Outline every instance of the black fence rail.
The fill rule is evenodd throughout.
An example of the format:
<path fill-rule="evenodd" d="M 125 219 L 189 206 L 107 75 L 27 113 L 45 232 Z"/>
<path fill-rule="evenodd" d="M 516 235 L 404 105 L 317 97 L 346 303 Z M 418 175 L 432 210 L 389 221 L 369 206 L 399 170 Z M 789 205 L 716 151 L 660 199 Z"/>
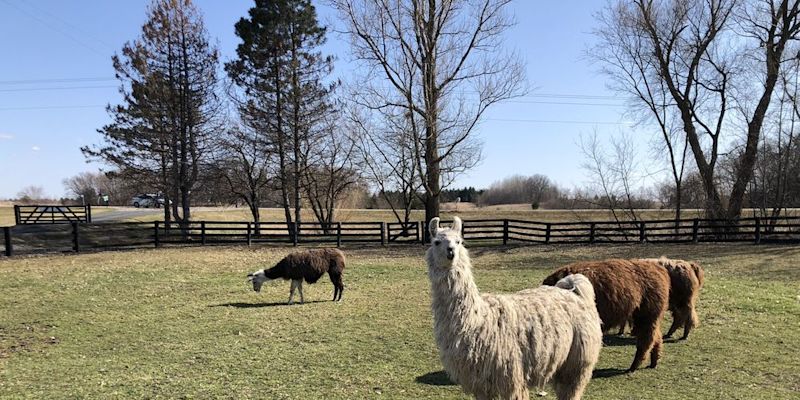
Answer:
<path fill-rule="evenodd" d="M 92 223 L 91 205 L 81 206 L 47 205 L 15 205 L 14 208 L 15 221 L 16 225 L 37 224 L 69 224 L 74 222 L 83 223 Z"/>
<path fill-rule="evenodd" d="M 93 249 L 157 247 L 175 245 L 259 244 L 270 243 L 297 245 L 308 244 L 326 244 L 338 246 L 348 243 L 387 245 L 403 243 L 424 243 L 426 225 L 421 221 L 402 223 L 370 222 L 349 222 L 288 224 L 281 222 L 202 221 L 182 223 L 151 222 L 85 223 L 73 222 L 66 224 L 26 224 L 0 229 L 0 241 L 5 255 L 57 252 L 76 252 Z M 732 221 L 702 219 L 631 221 L 545 222 L 510 219 L 465 220 L 462 227 L 463 238 L 473 242 L 551 244 L 641 243 L 749 242 L 754 243 L 800 243 L 800 217 L 777 217 L 773 218 L 744 218 Z"/>

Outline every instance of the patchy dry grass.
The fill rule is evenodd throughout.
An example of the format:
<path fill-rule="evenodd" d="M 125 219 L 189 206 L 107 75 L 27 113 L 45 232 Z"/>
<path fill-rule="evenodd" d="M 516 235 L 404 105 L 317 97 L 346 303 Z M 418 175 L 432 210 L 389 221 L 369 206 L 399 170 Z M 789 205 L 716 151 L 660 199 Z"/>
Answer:
<path fill-rule="evenodd" d="M 517 205 L 483 207 L 479 208 L 469 204 L 460 204 L 458 210 L 452 202 L 442 207 L 442 218 L 448 219 L 455 215 L 459 215 L 463 219 L 467 220 L 486 219 L 520 219 L 547 222 L 572 221 L 606 221 L 613 220 L 614 216 L 607 210 L 535 210 L 522 208 Z M 222 207 L 194 207 L 192 211 L 192 219 L 198 221 L 202 220 L 211 221 L 252 221 L 252 216 L 247 208 Z M 396 218 L 390 209 L 336 209 L 335 220 L 343 222 L 376 221 L 395 222 Z M 272 208 L 261 208 L 260 213 L 261 221 L 284 221 L 284 209 Z M 670 210 L 640 210 L 639 217 L 645 219 L 669 219 L 674 217 L 674 212 Z M 129 221 L 146 222 L 163 219 L 159 213 L 151 215 L 132 218 Z M 412 222 L 424 220 L 424 210 L 413 210 L 411 217 Z M 311 209 L 303 209 L 303 221 L 316 221 L 315 217 Z M 688 210 L 683 212 L 683 218 L 691 218 L 701 215 L 699 210 Z"/>
<path fill-rule="evenodd" d="M 14 214 L 14 210 L 13 206 L 0 206 L 0 227 L 11 226 L 15 224 Z"/>
<path fill-rule="evenodd" d="M 258 295 L 247 287 L 245 273 L 274 262 L 290 250 L 279 248 L 187 248 L 23 258 L 0 260 L 0 398 L 273 398 L 277 399 L 466 398 L 443 376 L 431 330 L 429 288 L 420 245 L 398 248 L 344 248 L 348 256 L 343 303 L 329 302 L 333 289 L 327 278 L 306 288 L 306 305 L 285 306 L 290 284 L 283 282 L 269 285 Z M 603 348 L 596 378 L 590 383 L 585 399 L 793 399 L 800 393 L 800 362 L 793 352 L 800 346 L 800 249 L 795 247 L 743 246 L 633 246 L 472 248 L 478 284 L 483 291 L 513 291 L 537 285 L 550 270 L 563 263 L 586 258 L 658 256 L 663 255 L 701 260 L 708 273 L 699 308 L 702 323 L 687 342 L 667 343 L 661 365 L 655 370 L 643 369 L 631 375 L 616 374 L 630 364 L 635 348 L 630 339 L 616 339 Z"/>

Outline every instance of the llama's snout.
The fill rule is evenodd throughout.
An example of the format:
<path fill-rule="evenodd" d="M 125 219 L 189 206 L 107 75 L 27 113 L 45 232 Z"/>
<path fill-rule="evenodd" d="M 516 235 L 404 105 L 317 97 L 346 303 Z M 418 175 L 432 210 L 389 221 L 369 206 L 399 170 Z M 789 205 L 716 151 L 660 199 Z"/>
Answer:
<path fill-rule="evenodd" d="M 260 292 L 262 286 L 264 282 L 263 276 L 261 276 L 257 273 L 250 273 L 252 274 L 248 274 L 248 281 L 252 283 L 253 287 L 254 292 Z"/>

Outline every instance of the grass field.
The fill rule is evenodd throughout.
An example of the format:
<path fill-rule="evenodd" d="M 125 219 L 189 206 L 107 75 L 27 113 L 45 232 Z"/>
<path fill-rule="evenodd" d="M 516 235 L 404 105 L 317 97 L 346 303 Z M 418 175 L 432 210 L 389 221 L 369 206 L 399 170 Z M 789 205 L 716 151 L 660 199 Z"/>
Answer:
<path fill-rule="evenodd" d="M 421 246 L 393 248 L 349 248 L 343 303 L 328 302 L 333 290 L 327 278 L 305 289 L 307 304 L 287 306 L 288 282 L 269 284 L 257 295 L 245 283 L 246 272 L 274 263 L 290 249 L 237 247 L 168 249 L 0 260 L 0 398 L 189 398 L 354 399 L 371 398 L 460 399 L 466 397 L 443 375 L 431 331 L 429 288 Z M 477 283 L 482 291 L 509 292 L 536 285 L 555 266 L 578 259 L 609 257 L 671 256 L 701 260 L 707 271 L 707 281 L 698 308 L 702 324 L 686 342 L 666 343 L 662 362 L 656 370 L 643 369 L 629 376 L 616 373 L 630 364 L 635 349 L 631 338 L 614 339 L 603 348 L 596 373 L 586 392 L 585 399 L 794 399 L 800 394 L 800 361 L 794 352 L 800 345 L 800 251 L 797 247 L 743 246 L 635 246 L 472 248 Z"/>
<path fill-rule="evenodd" d="M 613 215 L 605 210 L 535 210 L 522 208 L 517 205 L 495 206 L 477 208 L 467 204 L 461 204 L 457 210 L 453 204 L 447 204 L 442 207 L 442 218 L 448 219 L 457 214 L 466 220 L 485 219 L 516 219 L 533 220 L 545 222 L 582 221 L 606 221 L 614 219 Z M 197 207 L 192 209 L 192 219 L 196 221 L 252 221 L 252 216 L 247 208 L 220 207 Z M 335 220 L 341 222 L 374 221 L 396 222 L 396 218 L 390 209 L 337 209 L 335 213 Z M 275 208 L 261 208 L 260 213 L 261 221 L 285 221 L 283 209 Z M 642 219 L 670 219 L 674 217 L 674 212 L 670 210 L 642 210 L 638 212 Z M 130 221 L 146 222 L 164 219 L 159 213 L 151 215 L 131 218 Z M 312 210 L 307 208 L 303 210 L 302 216 L 304 221 L 316 221 Z M 411 221 L 419 221 L 424 220 L 424 210 L 413 210 Z M 683 218 L 692 218 L 699 215 L 699 210 L 684 211 Z"/>

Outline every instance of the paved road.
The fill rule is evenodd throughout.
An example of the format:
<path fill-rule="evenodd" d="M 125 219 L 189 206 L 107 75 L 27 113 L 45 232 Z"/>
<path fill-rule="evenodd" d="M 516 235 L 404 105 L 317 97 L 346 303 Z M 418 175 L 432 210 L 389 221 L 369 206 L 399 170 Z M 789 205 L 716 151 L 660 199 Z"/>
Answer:
<path fill-rule="evenodd" d="M 93 214 L 92 218 L 92 222 L 108 222 L 124 220 L 132 218 L 142 217 L 163 214 L 163 209 L 149 208 L 116 208 L 112 211 Z"/>

